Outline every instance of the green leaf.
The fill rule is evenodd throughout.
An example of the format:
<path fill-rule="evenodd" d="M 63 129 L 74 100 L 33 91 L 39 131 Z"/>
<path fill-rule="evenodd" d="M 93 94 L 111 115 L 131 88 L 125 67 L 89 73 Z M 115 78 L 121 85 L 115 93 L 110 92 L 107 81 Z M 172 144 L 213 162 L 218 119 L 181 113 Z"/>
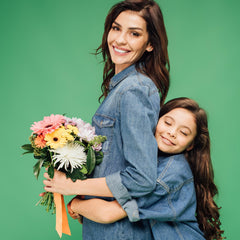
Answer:
<path fill-rule="evenodd" d="M 43 164 L 42 167 L 47 168 L 51 165 L 51 161 L 50 163 L 49 161 L 45 159 Z"/>
<path fill-rule="evenodd" d="M 48 168 L 48 174 L 50 178 L 53 178 L 54 176 L 54 166 L 51 164 Z"/>
<path fill-rule="evenodd" d="M 96 165 L 98 165 L 102 162 L 103 158 L 103 156 L 104 156 L 102 152 L 97 152 L 95 153 L 96 159 Z"/>
<path fill-rule="evenodd" d="M 87 168 L 83 165 L 81 169 L 80 168 L 80 172 L 84 173 L 82 174 L 87 174 L 88 172 Z"/>
<path fill-rule="evenodd" d="M 94 151 L 91 146 L 88 150 L 87 159 L 87 163 L 88 175 L 90 175 L 94 169 L 96 164 L 96 159 Z"/>
<path fill-rule="evenodd" d="M 73 169 L 73 171 L 71 172 L 66 172 L 66 177 L 68 178 L 72 178 L 70 179 L 74 182 L 78 179 L 85 180 L 83 179 L 87 179 L 86 178 L 85 174 L 81 172 L 81 169 Z"/>
<path fill-rule="evenodd" d="M 27 144 L 23 145 L 20 147 L 30 153 L 31 151 L 31 154 L 34 150 L 34 149 L 31 144 Z"/>
<path fill-rule="evenodd" d="M 73 142 L 76 143 L 86 148 L 86 146 L 83 142 L 79 141 L 78 142 L 77 140 Z"/>
<path fill-rule="evenodd" d="M 33 152 L 29 151 L 26 151 L 28 152 L 24 152 L 22 155 L 28 154 Z"/>
<path fill-rule="evenodd" d="M 37 159 L 42 159 L 42 157 L 38 155 L 34 155 L 34 158 Z"/>
<path fill-rule="evenodd" d="M 38 179 L 39 174 L 44 161 L 44 159 L 39 159 L 35 165 L 33 167 L 33 172 L 36 178 Z"/>

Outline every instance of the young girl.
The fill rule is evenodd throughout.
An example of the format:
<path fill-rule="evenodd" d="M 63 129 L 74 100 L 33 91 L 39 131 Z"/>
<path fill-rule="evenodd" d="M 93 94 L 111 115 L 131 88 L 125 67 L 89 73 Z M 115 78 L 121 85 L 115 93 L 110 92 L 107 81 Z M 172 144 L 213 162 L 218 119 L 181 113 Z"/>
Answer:
<path fill-rule="evenodd" d="M 161 10 L 154 0 L 126 0 L 114 5 L 106 17 L 102 42 L 99 48 L 105 62 L 102 87 L 104 100 L 93 117 L 93 124 L 98 135 L 104 135 L 108 138 L 103 145 L 104 160 L 95 169 L 93 178 L 75 182 L 69 181 L 63 173 L 56 171 L 52 180 L 47 173 L 43 174 L 46 178 L 44 182 L 46 191 L 55 192 L 66 195 L 86 195 L 107 197 L 111 200 L 116 199 L 124 207 L 127 203 L 129 211 L 136 211 L 130 207 L 132 198 L 137 198 L 150 193 L 155 187 L 158 148 L 154 136 L 160 108 L 159 94 L 163 103 L 169 87 L 169 63 L 167 47 L 168 42 Z M 126 239 L 151 240 L 152 236 L 149 219 L 132 223 L 126 218 L 112 224 L 103 225 L 83 218 L 83 240 L 108 239 Z"/>
<path fill-rule="evenodd" d="M 74 218 L 80 218 L 79 214 L 92 220 L 102 223 L 110 223 L 128 216 L 130 221 L 137 221 L 140 219 L 151 219 L 151 226 L 154 239 L 194 239 L 198 240 L 205 239 L 223 239 L 220 227 L 219 210 L 213 198 L 217 193 L 217 188 L 214 183 L 213 178 L 213 170 L 210 155 L 210 144 L 206 114 L 204 110 L 200 108 L 196 102 L 187 98 L 178 98 L 170 101 L 161 108 L 159 122 L 158 122 L 155 135 L 159 150 L 158 166 L 157 171 L 158 175 L 155 188 L 153 192 L 143 197 L 136 199 L 132 199 L 130 202 L 135 205 L 135 212 L 128 211 L 128 205 L 123 209 L 116 201 L 110 202 L 98 199 L 83 200 L 78 197 L 75 198 L 69 203 L 68 208 L 70 215 Z"/>

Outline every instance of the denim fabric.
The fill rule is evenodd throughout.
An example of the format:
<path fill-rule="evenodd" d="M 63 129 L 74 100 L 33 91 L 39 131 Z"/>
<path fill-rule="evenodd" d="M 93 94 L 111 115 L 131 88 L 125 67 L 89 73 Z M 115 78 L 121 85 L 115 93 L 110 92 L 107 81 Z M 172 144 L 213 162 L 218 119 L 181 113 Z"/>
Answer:
<path fill-rule="evenodd" d="M 131 204 L 138 204 L 138 213 L 135 208 L 135 213 L 133 214 L 131 210 L 125 209 L 128 214 L 130 221 L 136 221 L 140 219 L 150 219 L 154 239 L 195 240 L 204 240 L 203 234 L 200 230 L 195 216 L 196 208 L 196 196 L 192 172 L 188 163 L 183 154 L 169 156 L 167 155 L 159 157 L 158 162 L 158 174 L 156 187 L 154 191 L 144 197 L 134 200 L 130 200 Z"/>
<path fill-rule="evenodd" d="M 137 71 L 134 64 L 112 78 L 110 84 L 110 91 L 107 97 L 102 103 L 93 117 L 92 122 L 97 134 L 103 135 L 107 136 L 107 141 L 104 142 L 103 147 L 104 158 L 102 163 L 95 168 L 94 177 L 106 177 L 107 184 L 113 195 L 122 206 L 134 197 L 137 198 L 152 192 L 156 185 L 157 171 L 157 144 L 154 135 L 160 108 L 160 100 L 158 90 L 152 80 Z M 114 240 L 125 239 L 139 239 L 148 240 L 152 239 L 151 229 L 148 220 L 132 223 L 126 218 L 121 221 L 111 224 L 100 224 L 84 219 L 83 226 L 83 240 L 94 239 L 110 239 Z M 133 204 L 131 211 L 135 212 L 137 208 L 136 204 Z"/>

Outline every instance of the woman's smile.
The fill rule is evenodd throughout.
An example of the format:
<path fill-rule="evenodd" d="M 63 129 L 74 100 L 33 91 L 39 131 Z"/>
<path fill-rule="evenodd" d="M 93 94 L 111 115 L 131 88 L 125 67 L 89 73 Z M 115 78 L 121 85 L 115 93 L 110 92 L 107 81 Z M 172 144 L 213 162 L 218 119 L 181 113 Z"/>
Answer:
<path fill-rule="evenodd" d="M 131 51 L 129 50 L 128 49 L 115 46 L 113 46 L 113 50 L 115 51 L 115 55 L 116 54 L 124 55 L 129 53 Z"/>

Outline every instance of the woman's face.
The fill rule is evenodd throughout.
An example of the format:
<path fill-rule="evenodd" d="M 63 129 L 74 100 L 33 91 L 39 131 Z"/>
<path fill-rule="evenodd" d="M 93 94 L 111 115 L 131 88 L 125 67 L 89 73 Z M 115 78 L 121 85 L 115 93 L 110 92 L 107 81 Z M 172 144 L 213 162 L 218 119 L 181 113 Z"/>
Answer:
<path fill-rule="evenodd" d="M 138 61 L 146 50 L 148 51 L 152 51 L 152 46 L 148 42 L 148 35 L 146 23 L 142 17 L 138 15 L 138 13 L 133 11 L 127 10 L 128 11 L 121 12 L 118 16 L 113 23 L 111 28 L 108 34 L 107 43 L 108 41 L 108 46 L 112 61 L 115 65 L 115 74 L 119 73 L 124 69 Z"/>
<path fill-rule="evenodd" d="M 196 124 L 194 116 L 191 112 L 185 109 L 181 108 L 176 108 L 167 113 L 160 118 L 156 128 L 155 136 L 158 144 L 158 148 L 163 152 L 171 154 L 175 154 L 183 152 L 183 151 L 192 149 L 193 145 L 193 141 L 197 133 Z"/>

